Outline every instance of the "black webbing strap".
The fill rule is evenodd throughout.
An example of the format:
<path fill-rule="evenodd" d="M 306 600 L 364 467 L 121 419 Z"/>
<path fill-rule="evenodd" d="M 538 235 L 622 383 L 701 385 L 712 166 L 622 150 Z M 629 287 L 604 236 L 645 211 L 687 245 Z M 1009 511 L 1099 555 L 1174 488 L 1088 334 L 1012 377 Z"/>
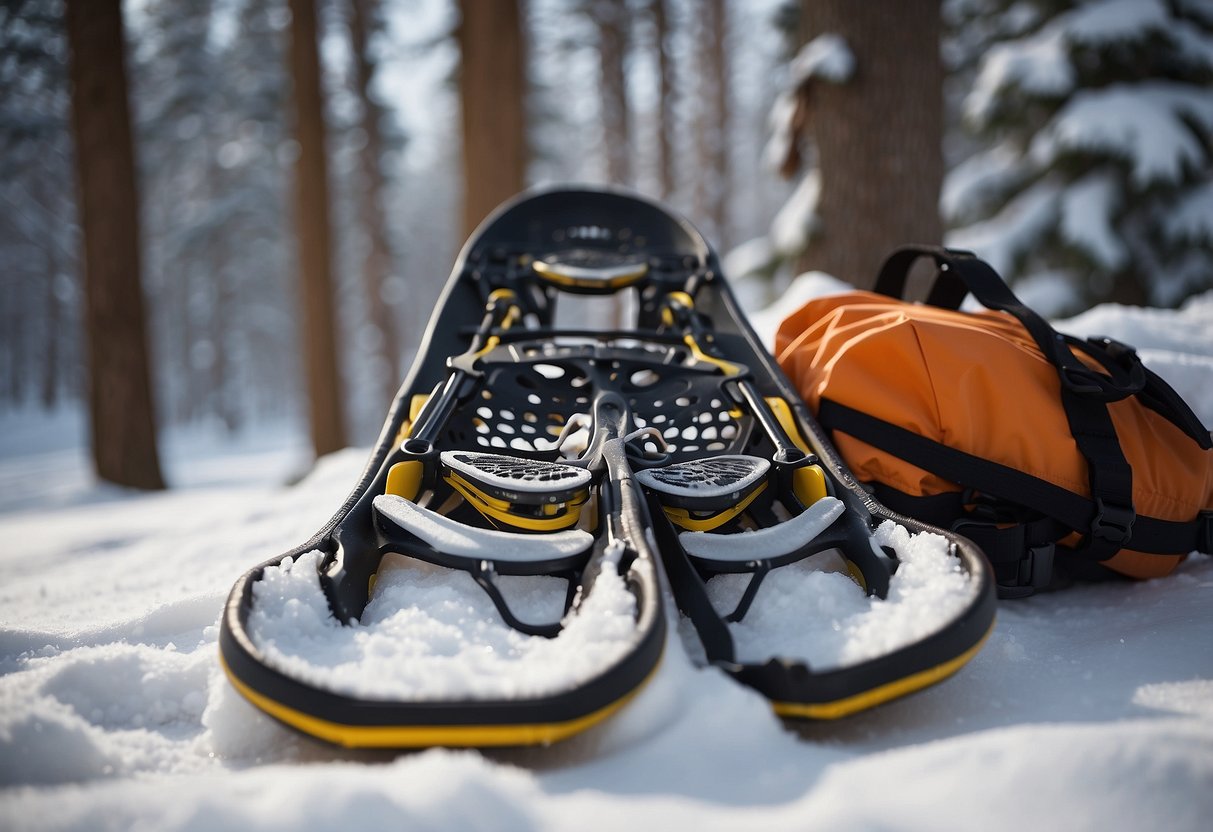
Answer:
<path fill-rule="evenodd" d="M 903 301 L 909 271 L 918 259 L 926 257 L 935 261 L 938 270 L 927 298 L 928 305 L 957 310 L 968 292 L 987 308 L 1007 312 L 1020 321 L 1046 357 L 1058 370 L 1064 388 L 1080 395 L 1110 402 L 1136 395 L 1141 403 L 1168 419 L 1205 450 L 1213 448 L 1213 437 L 1189 406 L 1163 379 L 1144 367 L 1133 349 L 1110 338 L 1098 337 L 1084 340 L 1056 332 L 1044 319 L 1020 301 L 992 268 L 969 251 L 932 246 L 912 245 L 897 249 L 884 262 L 875 285 L 875 291 Z M 1105 372 L 1098 372 L 1086 366 L 1074 354 L 1075 349 L 1094 360 Z"/>
<path fill-rule="evenodd" d="M 843 433 L 878 448 L 944 479 L 1006 502 L 1022 506 L 1056 521 L 1069 530 L 1085 533 L 1094 526 L 1099 507 L 1094 500 L 1011 467 L 958 450 L 829 399 L 822 398 L 817 419 L 827 431 Z M 1213 549 L 1213 512 L 1204 512 L 1193 521 L 1172 521 L 1142 516 L 1133 523 L 1131 541 L 1133 550 L 1151 554 L 1174 554 Z M 1100 551 L 1081 548 L 1073 551 L 1074 556 L 1093 561 L 1105 559 Z M 891 508 L 917 517 L 913 506 L 895 504 Z M 935 511 L 942 511 L 947 503 L 936 500 Z"/>
<path fill-rule="evenodd" d="M 709 663 L 734 662 L 735 648 L 727 623 L 715 610 L 708 596 L 705 583 L 679 541 L 677 533 L 666 518 L 660 502 L 653 496 L 648 496 L 648 509 L 653 521 L 652 527 L 674 598 L 678 607 L 691 621 L 696 630 Z"/>
<path fill-rule="evenodd" d="M 1046 358 L 1058 372 L 1062 405 L 1078 450 L 1086 462 L 1093 509 L 1088 527 L 1076 527 L 1085 535 L 1080 549 L 1092 560 L 1108 560 L 1131 539 L 1136 516 L 1132 496 L 1132 468 L 1125 457 L 1107 404 L 1150 390 L 1144 401 L 1174 421 L 1202 445 L 1210 440 L 1207 432 L 1179 397 L 1156 376 L 1148 374 L 1134 350 L 1110 339 L 1084 341 L 1057 333 L 1046 320 L 1021 302 L 992 268 L 969 252 L 926 246 L 906 246 L 894 252 L 882 267 L 875 290 L 900 298 L 904 295 L 907 273 L 918 258 L 931 257 L 939 268 L 928 297 L 928 303 L 957 309 L 967 289 L 985 307 L 1010 314 L 1022 324 Z M 1104 372 L 1093 369 L 1083 363 L 1075 352 L 1087 354 Z"/>

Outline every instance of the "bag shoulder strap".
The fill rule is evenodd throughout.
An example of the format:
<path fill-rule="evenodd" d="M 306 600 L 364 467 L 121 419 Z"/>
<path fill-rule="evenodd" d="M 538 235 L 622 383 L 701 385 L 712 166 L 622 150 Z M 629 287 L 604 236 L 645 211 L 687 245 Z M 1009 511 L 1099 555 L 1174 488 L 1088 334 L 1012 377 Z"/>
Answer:
<path fill-rule="evenodd" d="M 1146 371 L 1134 349 L 1108 338 L 1084 341 L 1056 332 L 1045 319 L 1023 304 L 992 267 L 970 252 L 931 246 L 906 246 L 895 251 L 881 267 L 875 291 L 903 300 L 909 270 L 920 257 L 933 258 L 938 269 L 928 294 L 928 303 L 957 309 L 968 291 L 987 308 L 1008 313 L 1021 323 L 1058 374 L 1062 405 L 1079 451 L 1087 464 L 1092 507 L 1088 523 L 1075 528 L 1086 529 L 1080 551 L 1093 560 L 1108 560 L 1131 540 L 1136 516 L 1132 495 L 1132 467 L 1126 460 L 1107 405 L 1134 395 L 1178 426 L 1204 450 L 1213 446 L 1208 432 L 1184 401 L 1159 377 Z M 1081 361 L 1075 351 L 1091 358 L 1104 372 L 1093 369 Z"/>

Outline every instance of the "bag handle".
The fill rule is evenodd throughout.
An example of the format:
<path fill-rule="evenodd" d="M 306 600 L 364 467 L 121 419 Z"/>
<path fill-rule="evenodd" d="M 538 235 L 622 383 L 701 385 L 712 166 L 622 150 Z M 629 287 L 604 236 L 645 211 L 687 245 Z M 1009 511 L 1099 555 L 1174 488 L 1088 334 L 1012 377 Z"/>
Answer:
<path fill-rule="evenodd" d="M 1131 541 L 1136 514 L 1133 499 L 1133 473 L 1123 451 L 1107 405 L 1133 395 L 1180 428 L 1205 450 L 1213 446 L 1209 433 L 1182 399 L 1160 377 L 1148 372 L 1133 349 L 1110 339 L 1084 341 L 1056 332 L 1048 322 L 1019 299 L 991 266 L 967 251 L 917 245 L 897 249 L 883 264 L 876 283 L 876 291 L 903 300 L 908 272 L 918 258 L 929 257 L 936 261 L 937 273 L 928 293 L 928 303 L 957 310 L 967 291 L 987 308 L 1008 313 L 1020 322 L 1059 375 L 1060 397 L 1077 448 L 1087 464 L 1088 482 L 1093 507 L 1087 532 L 1077 551 L 1094 560 L 1107 560 Z M 1098 372 L 1080 361 L 1076 351 L 1086 355 L 1107 373 Z"/>
<path fill-rule="evenodd" d="M 936 261 L 937 271 L 927 296 L 928 305 L 958 310 L 966 294 L 971 292 L 977 301 L 990 309 L 1006 312 L 1020 321 L 1046 358 L 1056 367 L 1063 388 L 1084 399 L 1113 402 L 1135 395 L 1146 406 L 1168 419 L 1205 450 L 1213 448 L 1209 431 L 1186 403 L 1163 379 L 1144 367 L 1133 348 L 1109 338 L 1080 339 L 1055 331 L 1049 323 L 1019 299 L 993 268 L 969 251 L 922 245 L 908 245 L 894 251 L 883 264 L 875 285 L 876 292 L 903 300 L 909 271 L 919 258 L 928 257 Z M 1103 368 L 1104 374 L 1092 369 L 1078 359 L 1074 351 L 1085 354 Z"/>

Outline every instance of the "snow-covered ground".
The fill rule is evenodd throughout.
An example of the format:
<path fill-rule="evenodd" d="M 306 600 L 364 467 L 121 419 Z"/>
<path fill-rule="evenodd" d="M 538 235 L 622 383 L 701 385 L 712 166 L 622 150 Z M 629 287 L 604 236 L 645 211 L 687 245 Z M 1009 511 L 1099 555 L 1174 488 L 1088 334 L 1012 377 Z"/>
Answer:
<path fill-rule="evenodd" d="M 365 451 L 351 449 L 326 458 L 304 480 L 286 486 L 306 460 L 295 432 L 262 432 L 232 446 L 200 433 L 171 434 L 163 444 L 173 491 L 146 496 L 92 483 L 78 416 L 0 415 L 0 802 L 0 829 L 212 830 L 686 828 L 709 829 L 1207 829 L 1213 817 L 1213 559 L 1192 557 L 1171 577 L 1153 582 L 1082 587 L 1001 605 L 995 632 L 981 653 L 954 678 L 915 696 L 837 723 L 790 726 L 774 718 L 764 700 L 715 671 L 694 668 L 676 635 L 653 682 L 618 715 L 577 738 L 549 748 L 504 751 L 344 752 L 301 738 L 258 715 L 230 689 L 218 670 L 215 623 L 231 583 L 248 567 L 310 536 L 342 501 L 364 462 Z M 1175 312 L 1102 307 L 1060 326 L 1077 334 L 1105 333 L 1130 343 L 1213 424 L 1213 295 Z M 804 297 L 829 289 L 831 281 L 821 275 L 792 289 Z M 769 333 L 776 315 L 758 316 L 757 324 Z"/>

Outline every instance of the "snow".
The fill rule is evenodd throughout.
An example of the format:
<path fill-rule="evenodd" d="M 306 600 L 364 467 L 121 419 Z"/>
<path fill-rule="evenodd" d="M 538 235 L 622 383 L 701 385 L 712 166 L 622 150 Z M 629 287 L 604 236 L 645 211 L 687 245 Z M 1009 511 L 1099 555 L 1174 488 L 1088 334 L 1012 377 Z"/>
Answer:
<path fill-rule="evenodd" d="M 1133 185 L 1142 189 L 1154 183 L 1178 184 L 1185 169 L 1198 170 L 1206 158 L 1197 129 L 1207 135 L 1213 132 L 1213 95 L 1208 90 L 1164 81 L 1152 81 L 1133 84 L 1122 84 L 1076 93 L 1033 140 L 1029 154 L 1042 168 L 1051 166 L 1065 152 L 1099 150 L 1121 157 L 1131 164 Z"/>
<path fill-rule="evenodd" d="M 771 244 L 778 255 L 785 257 L 790 257 L 804 250 L 818 224 L 816 212 L 821 190 L 821 181 L 819 169 L 815 168 L 803 174 L 794 191 L 772 220 L 770 235 Z"/>
<path fill-rule="evenodd" d="M 965 116 L 979 126 L 987 122 L 999 101 L 1000 93 L 1013 87 L 1030 96 L 1059 98 L 1075 89 L 1076 75 L 1071 60 L 1071 50 L 1081 46 L 1106 48 L 1115 43 L 1136 41 L 1152 36 L 1176 39 L 1181 49 L 1197 57 L 1204 56 L 1209 46 L 1186 21 L 1175 20 L 1161 0 L 1096 0 L 1059 14 L 1039 30 L 1023 37 L 998 43 L 985 55 L 973 87 L 965 102 Z"/>
<path fill-rule="evenodd" d="M 952 220 L 962 219 L 979 209 L 987 200 L 996 199 L 1009 188 L 1014 187 L 1023 177 L 1025 172 L 1021 152 L 1009 142 L 1002 142 L 986 150 L 978 152 L 949 170 L 945 177 L 940 200 L 941 213 L 946 218 Z"/>
<path fill-rule="evenodd" d="M 947 232 L 946 241 L 947 246 L 973 251 L 1002 274 L 1009 274 L 1020 257 L 1030 250 L 1040 237 L 1057 223 L 1058 201 L 1063 188 L 1061 183 L 1050 177 L 1035 183 L 1016 196 L 995 217 Z"/>
<path fill-rule="evenodd" d="M 1008 87 L 1015 86 L 1027 93 L 1039 96 L 1063 96 L 1073 88 L 1075 82 L 1074 71 L 1070 63 L 1063 34 L 1052 27 L 1047 27 L 1040 32 L 1025 39 L 996 44 L 986 55 L 972 89 L 964 101 L 964 114 L 967 119 L 978 125 L 984 124 L 999 101 L 1000 93 Z"/>
<path fill-rule="evenodd" d="M 344 627 L 332 617 L 317 578 L 317 552 L 303 554 L 295 564 L 267 569 L 264 579 L 253 586 L 256 600 L 249 624 L 250 635 L 271 665 L 314 686 L 367 699 L 386 698 L 414 701 L 454 698 L 485 699 L 547 695 L 584 682 L 623 656 L 635 641 L 635 599 L 609 563 L 581 606 L 567 616 L 557 638 L 524 635 L 504 624 L 491 601 L 466 572 L 456 572 L 396 557 L 386 560 L 361 622 Z M 516 616 L 532 624 L 560 621 L 567 582 L 552 577 L 498 578 Z"/>
<path fill-rule="evenodd" d="M 1191 189 L 1181 197 L 1163 219 L 1165 234 L 1171 242 L 1187 241 L 1203 241 L 1206 245 L 1213 246 L 1213 179 Z"/>
<path fill-rule="evenodd" d="M 365 450 L 336 453 L 295 485 L 282 484 L 299 465 L 299 436 L 289 431 L 261 433 L 234 450 L 213 437 L 171 434 L 163 444 L 167 468 L 179 489 L 148 496 L 95 485 L 88 473 L 78 416 L 0 415 L 0 529 L 4 577 L 0 589 L 0 828 L 16 830 L 317 830 L 337 828 L 506 829 L 694 828 L 708 830 L 816 828 L 1016 830 L 1028 828 L 1204 830 L 1213 811 L 1213 655 L 1206 632 L 1213 591 L 1213 559 L 1192 556 L 1168 579 L 1086 586 L 1001 605 L 995 630 L 979 655 L 953 678 L 913 696 L 838 722 L 791 726 L 776 719 L 763 699 L 715 670 L 696 668 L 675 634 L 653 681 L 615 716 L 580 736 L 548 748 L 491 751 L 349 752 L 314 743 L 259 715 L 232 690 L 218 670 L 215 623 L 231 583 L 250 566 L 310 536 L 342 502 L 364 463 Z M 1136 345 L 1148 364 L 1174 384 L 1207 422 L 1213 421 L 1213 294 L 1171 311 L 1103 306 L 1058 325 L 1075 335 L 1100 332 Z M 818 275 L 793 284 L 799 293 L 837 290 L 840 284 Z M 876 633 L 914 624 L 872 621 Z"/>
<path fill-rule="evenodd" d="M 886 600 L 868 598 L 849 577 L 841 560 L 830 554 L 832 568 L 823 568 L 817 558 L 801 561 L 773 572 L 760 588 L 754 605 L 741 622 L 729 624 L 739 661 L 762 664 L 772 656 L 801 659 L 819 671 L 843 667 L 883 655 L 937 632 L 941 621 L 952 620 L 972 599 L 976 590 L 953 558 L 948 558 L 946 539 L 930 533 L 912 535 L 904 528 L 887 521 L 877 531 L 877 544 L 893 547 L 901 561 Z M 706 586 L 714 608 L 723 616 L 734 610 L 749 581 L 750 575 L 728 574 L 714 577 Z M 809 626 L 788 626 L 791 621 L 811 622 Z M 684 622 L 683 631 L 689 637 L 690 631 Z"/>
<path fill-rule="evenodd" d="M 815 77 L 838 84 L 845 83 L 854 75 L 857 60 L 843 37 L 833 33 L 823 33 L 802 47 L 792 61 L 790 67 L 791 85 L 797 88 Z"/>
<path fill-rule="evenodd" d="M 1096 172 L 1087 176 L 1070 185 L 1060 198 L 1060 230 L 1063 238 L 1087 252 L 1093 261 L 1106 270 L 1115 271 L 1123 267 L 1129 259 L 1129 252 L 1113 226 L 1113 217 L 1120 207 L 1121 195 L 1117 179 L 1106 172 Z"/>

